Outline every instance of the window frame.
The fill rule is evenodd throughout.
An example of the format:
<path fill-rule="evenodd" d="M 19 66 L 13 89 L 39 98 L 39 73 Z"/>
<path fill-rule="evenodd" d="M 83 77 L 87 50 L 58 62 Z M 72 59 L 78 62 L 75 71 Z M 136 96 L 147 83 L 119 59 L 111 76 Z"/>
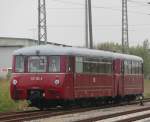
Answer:
<path fill-rule="evenodd" d="M 113 72 L 113 59 L 101 57 L 90 57 L 80 56 L 76 56 L 77 59 L 78 57 L 82 58 L 82 62 L 79 63 L 81 63 L 82 63 L 83 67 L 82 72 L 77 72 L 76 68 L 75 68 L 75 72 L 78 73 L 90 74 L 88 73 L 97 74 L 112 74 Z M 104 72 L 104 69 L 107 67 L 105 65 L 107 65 L 108 68 L 108 64 L 110 69 Z M 100 68 L 101 66 L 99 65 L 103 65 L 103 67 L 105 67 L 103 70 L 100 70 Z M 75 65 L 76 65 L 80 62 L 78 62 L 76 61 L 78 60 L 75 60 Z M 93 65 L 95 69 L 93 70 L 91 70 L 92 65 Z M 78 66 L 76 66 L 74 66 L 76 67 Z"/>
<path fill-rule="evenodd" d="M 24 55 L 16 55 L 14 57 L 14 72 L 17 73 L 25 73 L 25 68 L 26 70 L 25 66 L 25 62 L 26 58 Z M 17 59 L 15 59 L 19 56 L 19 57 L 22 56 L 24 58 L 23 62 L 24 60 L 23 65 L 23 71 L 19 72 L 20 71 L 16 71 L 17 61 L 16 63 Z"/>
<path fill-rule="evenodd" d="M 48 55 L 47 58 L 48 62 L 47 60 L 47 72 L 50 73 L 60 73 L 61 71 L 61 56 L 59 55 Z M 49 61 L 51 60 L 48 60 L 52 57 L 59 57 L 59 71 L 54 72 L 50 72 L 49 68 L 50 66 L 50 62 Z"/>
<path fill-rule="evenodd" d="M 48 55 L 29 55 L 28 57 L 27 55 L 27 60 L 26 69 L 28 73 L 47 73 L 48 69 Z M 32 57 L 46 57 L 46 68 L 45 72 L 33 72 L 29 71 L 29 58 Z"/>

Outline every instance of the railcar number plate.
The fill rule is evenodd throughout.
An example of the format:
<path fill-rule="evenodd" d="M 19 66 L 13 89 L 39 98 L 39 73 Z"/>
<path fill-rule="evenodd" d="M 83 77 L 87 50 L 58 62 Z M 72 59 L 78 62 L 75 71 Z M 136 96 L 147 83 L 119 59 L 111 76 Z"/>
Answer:
<path fill-rule="evenodd" d="M 30 80 L 37 80 L 38 81 L 43 80 L 43 77 L 39 76 L 34 76 L 36 77 L 30 77 Z"/>

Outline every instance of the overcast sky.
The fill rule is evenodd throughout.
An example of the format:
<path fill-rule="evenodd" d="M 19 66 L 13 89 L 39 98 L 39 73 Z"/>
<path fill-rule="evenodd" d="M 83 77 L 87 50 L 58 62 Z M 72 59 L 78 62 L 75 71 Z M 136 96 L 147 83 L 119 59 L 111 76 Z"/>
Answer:
<path fill-rule="evenodd" d="M 84 45 L 85 41 L 85 27 L 84 4 L 85 0 L 46 0 L 47 4 L 47 16 L 48 36 L 48 40 L 57 43 L 61 43 L 76 46 L 80 46 Z M 0 0 L 0 37 L 11 37 L 26 38 L 37 39 L 37 0 Z M 92 0 L 93 24 L 93 32 L 94 44 L 110 41 L 121 43 L 121 23 L 122 25 L 121 18 L 121 0 Z M 150 5 L 147 4 L 150 0 L 128 0 L 129 30 L 129 39 L 130 45 L 142 44 L 143 40 L 150 39 Z"/>

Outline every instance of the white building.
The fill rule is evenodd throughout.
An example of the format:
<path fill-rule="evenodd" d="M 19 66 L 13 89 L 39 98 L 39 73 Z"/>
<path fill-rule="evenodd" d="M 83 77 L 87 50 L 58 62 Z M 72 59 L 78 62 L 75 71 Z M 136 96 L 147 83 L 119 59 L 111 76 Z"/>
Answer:
<path fill-rule="evenodd" d="M 4 37 L 0 37 L 0 78 L 6 78 L 6 77 L 9 71 L 10 72 L 11 72 L 12 64 L 12 55 L 13 51 L 18 49 L 21 48 L 30 46 L 37 45 L 37 42 L 39 41 L 36 40 L 24 38 L 16 38 Z M 48 44 L 51 44 L 60 46 L 62 44 L 52 43 L 48 42 Z M 65 46 L 67 45 L 63 45 L 61 46 Z"/>

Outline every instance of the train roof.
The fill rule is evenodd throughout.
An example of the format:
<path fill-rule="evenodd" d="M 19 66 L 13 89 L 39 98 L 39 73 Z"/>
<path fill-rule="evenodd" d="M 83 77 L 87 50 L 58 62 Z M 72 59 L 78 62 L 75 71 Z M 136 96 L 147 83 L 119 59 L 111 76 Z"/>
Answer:
<path fill-rule="evenodd" d="M 100 50 L 90 49 L 85 48 L 69 47 L 65 47 L 50 45 L 42 45 L 38 46 L 35 46 L 23 48 L 17 50 L 12 54 L 15 55 L 37 55 L 38 52 L 38 55 L 69 55 L 80 56 L 97 57 L 101 57 L 115 59 L 119 58 L 120 59 L 135 60 L 144 62 L 143 61 L 143 59 L 141 57 L 133 55 L 124 54 L 112 52 Z"/>

